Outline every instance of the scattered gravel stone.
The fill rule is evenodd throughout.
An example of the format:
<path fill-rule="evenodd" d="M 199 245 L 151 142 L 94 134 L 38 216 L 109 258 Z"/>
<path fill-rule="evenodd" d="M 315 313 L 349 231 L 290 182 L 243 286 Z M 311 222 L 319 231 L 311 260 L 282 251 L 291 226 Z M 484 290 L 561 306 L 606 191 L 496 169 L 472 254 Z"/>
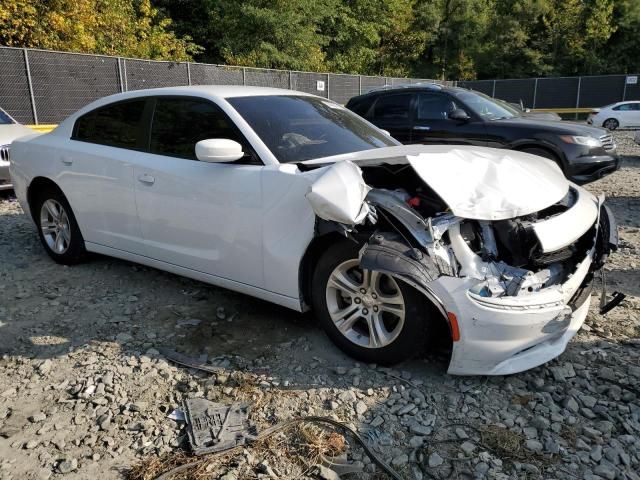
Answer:
<path fill-rule="evenodd" d="M 444 459 L 436 452 L 435 452 L 430 455 L 428 459 L 428 463 L 429 467 L 433 468 L 441 466 L 444 462 Z"/>
<path fill-rule="evenodd" d="M 542 451 L 543 449 L 543 445 L 538 440 L 530 439 L 526 441 L 526 448 L 534 452 L 538 453 Z"/>

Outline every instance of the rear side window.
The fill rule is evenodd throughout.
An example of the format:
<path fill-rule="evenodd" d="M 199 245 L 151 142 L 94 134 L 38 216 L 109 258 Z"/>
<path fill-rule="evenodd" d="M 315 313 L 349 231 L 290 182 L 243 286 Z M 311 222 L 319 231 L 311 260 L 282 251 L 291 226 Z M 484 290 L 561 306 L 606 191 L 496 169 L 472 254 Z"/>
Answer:
<path fill-rule="evenodd" d="M 189 98 L 161 98 L 157 98 L 151 130 L 150 145 L 151 153 L 196 160 L 195 151 L 195 144 L 201 140 L 217 138 L 231 139 L 243 145 L 243 150 L 247 152 L 246 142 L 241 137 L 236 127 L 224 112 L 217 106 L 210 102 Z"/>
<path fill-rule="evenodd" d="M 347 107 L 348 108 L 355 113 L 363 117 L 368 113 L 372 104 L 376 97 L 368 97 L 370 98 L 365 98 L 354 100 L 348 102 Z"/>
<path fill-rule="evenodd" d="M 80 117 L 76 122 L 72 139 L 109 146 L 132 149 L 144 149 L 144 132 L 143 119 L 146 100 L 141 98 L 140 100 L 120 102 L 99 108 Z"/>
<path fill-rule="evenodd" d="M 413 95 L 409 93 L 405 94 L 386 95 L 379 97 L 374 107 L 374 119 L 408 119 L 410 110 L 411 101 Z"/>
<path fill-rule="evenodd" d="M 640 104 L 628 103 L 627 104 L 623 104 L 613 108 L 614 111 L 631 111 L 640 110 Z"/>

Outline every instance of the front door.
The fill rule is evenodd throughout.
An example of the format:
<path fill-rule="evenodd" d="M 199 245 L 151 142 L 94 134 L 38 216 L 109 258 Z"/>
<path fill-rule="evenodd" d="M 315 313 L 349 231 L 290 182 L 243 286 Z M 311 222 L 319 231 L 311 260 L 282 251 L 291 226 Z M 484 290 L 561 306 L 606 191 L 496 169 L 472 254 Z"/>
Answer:
<path fill-rule="evenodd" d="M 148 256 L 154 259 L 226 279 L 259 287 L 263 286 L 262 249 L 262 201 L 261 178 L 263 166 L 254 164 L 254 158 L 249 156 L 241 163 L 208 163 L 195 159 L 195 143 L 206 138 L 226 138 L 245 143 L 231 121 L 217 105 L 203 99 L 179 97 L 157 97 L 150 134 L 149 153 L 140 156 L 134 170 L 134 179 L 138 214 Z M 247 153 L 246 144 L 242 146 Z"/>
<path fill-rule="evenodd" d="M 449 114 L 460 107 L 453 97 L 443 93 L 435 92 L 422 92 L 417 95 L 416 107 L 411 132 L 411 143 L 436 144 L 457 144 L 486 146 L 486 131 L 483 122 L 472 117 L 468 120 L 456 120 L 449 118 Z M 471 116 L 471 112 L 466 112 Z"/>

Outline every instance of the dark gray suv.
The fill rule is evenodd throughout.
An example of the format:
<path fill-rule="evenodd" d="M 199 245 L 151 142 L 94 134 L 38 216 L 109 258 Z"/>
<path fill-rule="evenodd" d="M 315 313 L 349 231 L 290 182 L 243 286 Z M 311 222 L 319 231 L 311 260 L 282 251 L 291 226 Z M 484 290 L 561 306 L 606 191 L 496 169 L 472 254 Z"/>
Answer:
<path fill-rule="evenodd" d="M 416 84 L 379 89 L 350 99 L 346 107 L 388 132 L 396 139 L 403 143 L 476 145 L 524 151 L 556 161 L 568 178 L 579 185 L 599 179 L 619 168 L 619 158 L 616 151 L 616 146 L 610 133 L 602 128 L 567 122 L 544 120 L 524 117 L 514 109 L 483 94 L 462 88 L 441 86 L 436 84 Z"/>

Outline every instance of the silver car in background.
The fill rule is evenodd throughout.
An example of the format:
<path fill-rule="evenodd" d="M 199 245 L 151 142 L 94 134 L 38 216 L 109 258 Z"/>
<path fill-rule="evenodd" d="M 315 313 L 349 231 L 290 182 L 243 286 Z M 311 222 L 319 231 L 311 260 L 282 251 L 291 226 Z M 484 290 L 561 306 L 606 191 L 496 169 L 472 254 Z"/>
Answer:
<path fill-rule="evenodd" d="M 35 132 L 27 127 L 20 124 L 2 109 L 0 107 L 0 191 L 13 189 L 11 182 L 9 172 L 9 155 L 10 145 L 13 140 L 24 136 L 33 134 Z"/>

